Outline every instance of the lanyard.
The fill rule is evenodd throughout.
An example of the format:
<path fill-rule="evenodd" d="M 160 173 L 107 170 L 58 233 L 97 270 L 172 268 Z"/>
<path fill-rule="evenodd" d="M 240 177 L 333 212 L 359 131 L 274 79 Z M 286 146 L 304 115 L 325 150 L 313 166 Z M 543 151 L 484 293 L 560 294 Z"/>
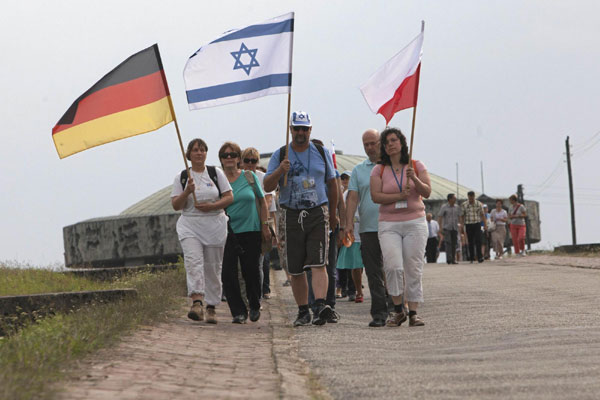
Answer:
<path fill-rule="evenodd" d="M 307 176 L 310 176 L 310 146 L 309 144 L 308 151 L 308 168 L 304 166 L 304 165 L 300 159 L 295 151 L 290 146 L 290 150 L 292 151 L 295 156 L 295 157 L 302 166 L 304 168 L 307 170 Z"/>
<path fill-rule="evenodd" d="M 394 171 L 394 169 L 390 164 L 390 167 L 391 169 L 397 184 L 400 190 L 401 193 L 402 191 L 403 175 L 404 169 L 404 165 L 402 168 L 401 175 L 401 179 L 399 183 L 396 175 Z"/>

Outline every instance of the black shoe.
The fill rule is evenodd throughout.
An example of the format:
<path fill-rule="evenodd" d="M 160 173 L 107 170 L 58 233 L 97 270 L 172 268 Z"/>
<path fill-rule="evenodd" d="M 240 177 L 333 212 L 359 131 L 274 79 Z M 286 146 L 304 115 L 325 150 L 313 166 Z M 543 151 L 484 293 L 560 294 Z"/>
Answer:
<path fill-rule="evenodd" d="M 349 294 L 348 297 L 348 301 L 350 302 L 354 302 L 356 298 L 356 294 Z"/>
<path fill-rule="evenodd" d="M 252 322 L 255 322 L 259 320 L 261 313 L 260 314 L 260 309 L 256 310 L 252 310 L 252 308 L 249 313 L 249 317 Z"/>
<path fill-rule="evenodd" d="M 338 323 L 339 319 L 340 318 L 338 313 L 333 309 L 332 310 L 332 315 L 328 321 L 327 319 L 327 323 Z"/>
<path fill-rule="evenodd" d="M 383 319 L 378 318 L 374 318 L 369 324 L 368 326 L 371 327 L 383 327 L 386 325 L 386 321 Z"/>
<path fill-rule="evenodd" d="M 319 310 L 312 322 L 313 325 L 323 325 L 332 318 L 334 312 L 329 305 L 323 305 Z"/>
<path fill-rule="evenodd" d="M 241 314 L 243 315 L 238 315 L 233 317 L 232 323 L 239 324 L 245 324 L 247 319 L 246 315 Z"/>
<path fill-rule="evenodd" d="M 301 326 L 309 325 L 311 322 L 311 315 L 308 311 L 304 313 L 298 313 L 298 315 L 296 319 L 293 324 L 294 327 Z"/>
<path fill-rule="evenodd" d="M 482 258 L 478 260 L 479 263 L 483 263 L 484 261 L 484 259 Z"/>

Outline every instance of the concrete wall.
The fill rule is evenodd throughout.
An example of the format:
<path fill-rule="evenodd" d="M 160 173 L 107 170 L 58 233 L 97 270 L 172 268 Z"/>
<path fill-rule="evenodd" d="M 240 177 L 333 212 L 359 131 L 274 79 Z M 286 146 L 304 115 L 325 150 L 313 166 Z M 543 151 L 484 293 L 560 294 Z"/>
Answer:
<path fill-rule="evenodd" d="M 67 267 L 80 266 L 92 266 L 96 267 L 107 266 L 141 265 L 149 263 L 162 263 L 175 261 L 182 252 L 176 232 L 176 222 L 179 217 L 178 212 L 160 215 L 144 216 L 117 216 L 110 218 L 95 219 L 81 222 L 63 228 L 63 233 L 65 253 L 65 263 Z"/>

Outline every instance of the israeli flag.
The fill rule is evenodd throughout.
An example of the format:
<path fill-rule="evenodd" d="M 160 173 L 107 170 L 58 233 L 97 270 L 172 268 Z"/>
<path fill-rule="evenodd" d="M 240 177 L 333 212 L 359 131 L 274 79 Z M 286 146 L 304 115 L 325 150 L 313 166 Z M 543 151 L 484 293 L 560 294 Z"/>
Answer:
<path fill-rule="evenodd" d="M 257 24 L 226 32 L 221 37 L 202 47 L 189 58 L 184 70 L 184 78 L 188 103 L 190 110 L 205 108 L 249 100 L 263 96 L 290 92 L 292 79 L 292 58 L 294 19 L 293 12 Z"/>

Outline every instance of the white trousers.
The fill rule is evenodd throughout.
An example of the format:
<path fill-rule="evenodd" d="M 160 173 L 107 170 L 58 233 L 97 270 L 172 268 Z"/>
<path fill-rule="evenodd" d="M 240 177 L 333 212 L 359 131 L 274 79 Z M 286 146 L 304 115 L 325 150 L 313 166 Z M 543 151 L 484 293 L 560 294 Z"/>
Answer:
<path fill-rule="evenodd" d="M 188 296 L 195 294 L 202 294 L 206 304 L 215 306 L 221 303 L 222 288 L 221 273 L 224 247 L 208 247 L 203 245 L 201 241 L 195 238 L 186 238 L 180 241 L 184 255 L 184 263 L 186 272 Z"/>
<path fill-rule="evenodd" d="M 386 284 L 389 294 L 393 296 L 400 296 L 404 294 L 404 300 L 410 302 L 423 302 L 422 278 L 424 257 L 428 234 L 426 219 L 422 217 L 411 221 L 397 222 L 379 221 L 379 230 L 378 235 L 382 252 Z"/>

